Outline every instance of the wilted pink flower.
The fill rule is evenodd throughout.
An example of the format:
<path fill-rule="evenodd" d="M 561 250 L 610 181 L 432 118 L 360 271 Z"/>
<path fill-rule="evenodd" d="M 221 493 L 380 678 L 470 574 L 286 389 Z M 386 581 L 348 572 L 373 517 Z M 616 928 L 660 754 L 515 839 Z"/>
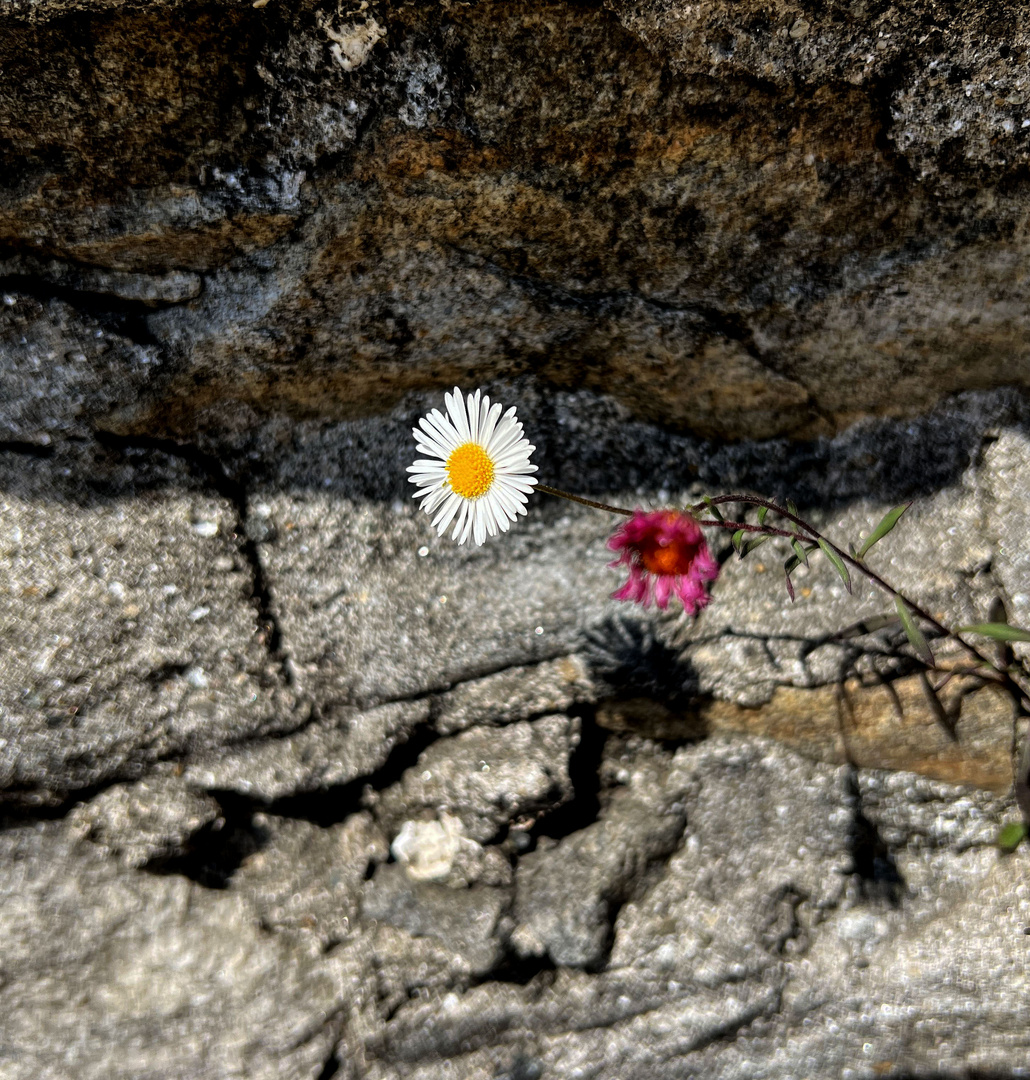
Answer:
<path fill-rule="evenodd" d="M 645 512 L 639 510 L 608 539 L 608 547 L 621 554 L 610 566 L 629 565 L 629 580 L 612 595 L 614 599 L 635 601 L 648 607 L 653 599 L 661 609 L 666 609 L 671 593 L 677 595 L 688 613 L 695 614 L 711 601 L 704 584 L 717 578 L 719 568 L 711 556 L 701 529 L 696 520 L 687 513 L 669 510 Z"/>

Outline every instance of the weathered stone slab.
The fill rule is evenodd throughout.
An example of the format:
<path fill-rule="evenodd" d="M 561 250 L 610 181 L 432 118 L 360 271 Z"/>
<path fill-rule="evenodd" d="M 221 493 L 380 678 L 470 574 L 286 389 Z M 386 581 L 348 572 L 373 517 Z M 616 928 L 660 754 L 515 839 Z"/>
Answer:
<path fill-rule="evenodd" d="M 11 792 L 65 791 L 116 778 L 136 776 L 151 763 L 195 747 L 215 746 L 300 723 L 280 668 L 268 651 L 266 632 L 253 599 L 254 579 L 237 539 L 238 513 L 230 501 L 199 483 L 182 461 L 150 453 L 86 451 L 44 457 L 0 452 L 0 553 L 5 571 L 0 588 L 0 739 L 0 786 Z"/>

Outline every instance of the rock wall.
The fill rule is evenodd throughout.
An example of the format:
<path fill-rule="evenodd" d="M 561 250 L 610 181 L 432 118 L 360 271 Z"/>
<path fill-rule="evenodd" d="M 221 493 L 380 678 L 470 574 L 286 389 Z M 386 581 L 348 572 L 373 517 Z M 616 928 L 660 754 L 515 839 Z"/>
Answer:
<path fill-rule="evenodd" d="M 493 2 L 383 5 L 70 3 L 26 0 L 7 4 L 0 50 L 0 252 L 8 289 L 31 294 L 4 320 L 11 385 L 0 421 L 9 438 L 32 441 L 81 426 L 83 415 L 113 431 L 193 437 L 197 429 L 245 428 L 251 412 L 340 418 L 382 408 L 413 388 L 531 373 L 553 385 L 594 388 L 623 402 L 638 416 L 719 438 L 827 435 L 863 416 L 918 414 L 952 391 L 1028 382 L 1025 264 L 1028 147 L 1027 16 L 1019 5 L 981 7 L 957 20 L 936 3 L 715 4 Z M 41 395 L 35 360 L 60 354 Z"/>
<path fill-rule="evenodd" d="M 834 640 L 839 630 L 884 610 L 871 587 L 847 596 L 828 564 L 799 569 L 790 606 L 773 544 L 741 563 L 722 544 L 713 604 L 697 621 L 615 605 L 604 515 L 539 497 L 513 532 L 474 551 L 437 538 L 409 498 L 410 426 L 451 384 L 482 385 L 520 410 L 545 482 L 628 505 L 676 501 L 736 488 L 792 498 L 835 537 L 858 539 L 891 504 L 914 500 L 901 526 L 875 549 L 875 564 L 929 610 L 958 623 L 996 612 L 1030 626 L 1030 367 L 1026 289 L 1030 25 L 1020 6 L 854 3 L 234 3 L 9 0 L 0 16 L 0 953 L 0 1075 L 45 1078 L 286 1077 L 351 1080 L 1016 1075 L 1028 1058 L 1026 851 L 999 858 L 993 839 L 1012 807 L 1012 710 L 994 691 L 958 674 L 933 704 L 897 633 Z"/>

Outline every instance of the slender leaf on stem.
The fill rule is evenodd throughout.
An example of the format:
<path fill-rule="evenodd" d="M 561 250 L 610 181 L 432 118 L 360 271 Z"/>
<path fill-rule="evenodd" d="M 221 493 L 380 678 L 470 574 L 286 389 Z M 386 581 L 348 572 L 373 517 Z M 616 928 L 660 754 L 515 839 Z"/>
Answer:
<path fill-rule="evenodd" d="M 925 671 L 920 671 L 919 676 L 922 690 L 927 703 L 937 722 L 953 741 L 957 739 L 954 721 L 948 714 L 938 695 L 938 688 L 934 687 Z"/>
<path fill-rule="evenodd" d="M 803 546 L 799 540 L 796 537 L 791 540 L 791 545 L 800 562 L 804 564 L 807 568 L 808 564 L 808 556 L 807 551 Z"/>
<path fill-rule="evenodd" d="M 788 595 L 793 603 L 795 600 L 795 591 L 790 574 L 797 568 L 801 561 L 797 554 L 793 554 L 784 562 L 784 566 Z"/>
<path fill-rule="evenodd" d="M 912 614 L 903 600 L 900 596 L 895 596 L 895 603 L 902 625 L 911 644 L 919 657 L 930 667 L 934 667 L 934 658 L 926 639 Z"/>
<path fill-rule="evenodd" d="M 753 536 L 742 544 L 740 557 L 743 558 L 763 543 L 770 539 L 769 534 L 758 534 Z"/>
<path fill-rule="evenodd" d="M 1020 822 L 1010 822 L 1002 827 L 997 834 L 996 843 L 1001 852 L 1005 854 L 1012 854 L 1028 834 L 1027 824 Z"/>
<path fill-rule="evenodd" d="M 742 549 L 742 546 L 745 535 L 745 529 L 738 529 L 732 534 L 731 543 L 734 550 L 742 559 L 744 553 Z"/>
<path fill-rule="evenodd" d="M 891 531 L 905 512 L 911 506 L 910 502 L 893 508 L 884 516 L 857 552 L 856 558 L 861 559 L 874 545 Z"/>
<path fill-rule="evenodd" d="M 722 514 L 709 495 L 703 495 L 703 500 L 714 517 L 721 522 L 725 520 Z"/>
<path fill-rule="evenodd" d="M 837 571 L 843 582 L 848 592 L 851 593 L 852 589 L 850 574 L 846 565 L 837 553 L 827 541 L 820 536 L 817 541 L 820 548 Z"/>
<path fill-rule="evenodd" d="M 999 641 L 1008 642 L 1014 641 L 1021 642 L 1030 642 L 1030 631 L 1026 630 L 1003 623 L 983 623 L 957 627 L 955 633 L 971 633 L 983 635 Z"/>
<path fill-rule="evenodd" d="M 796 517 L 798 516 L 798 509 L 795 503 L 792 500 L 788 499 L 786 501 L 786 505 L 788 512 Z"/>
<path fill-rule="evenodd" d="M 762 506 L 758 509 L 757 520 L 759 525 L 764 525 L 765 520 L 769 509 L 767 506 Z"/>

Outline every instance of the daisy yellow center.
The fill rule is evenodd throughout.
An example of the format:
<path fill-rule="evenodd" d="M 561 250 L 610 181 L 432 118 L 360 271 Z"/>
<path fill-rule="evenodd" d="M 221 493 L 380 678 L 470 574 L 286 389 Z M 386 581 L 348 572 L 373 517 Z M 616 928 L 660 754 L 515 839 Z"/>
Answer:
<path fill-rule="evenodd" d="M 476 499 L 484 495 L 490 488 L 493 482 L 495 473 L 494 463 L 484 449 L 476 443 L 468 442 L 455 448 L 449 456 L 445 466 L 449 483 L 453 491 L 465 499 Z"/>

